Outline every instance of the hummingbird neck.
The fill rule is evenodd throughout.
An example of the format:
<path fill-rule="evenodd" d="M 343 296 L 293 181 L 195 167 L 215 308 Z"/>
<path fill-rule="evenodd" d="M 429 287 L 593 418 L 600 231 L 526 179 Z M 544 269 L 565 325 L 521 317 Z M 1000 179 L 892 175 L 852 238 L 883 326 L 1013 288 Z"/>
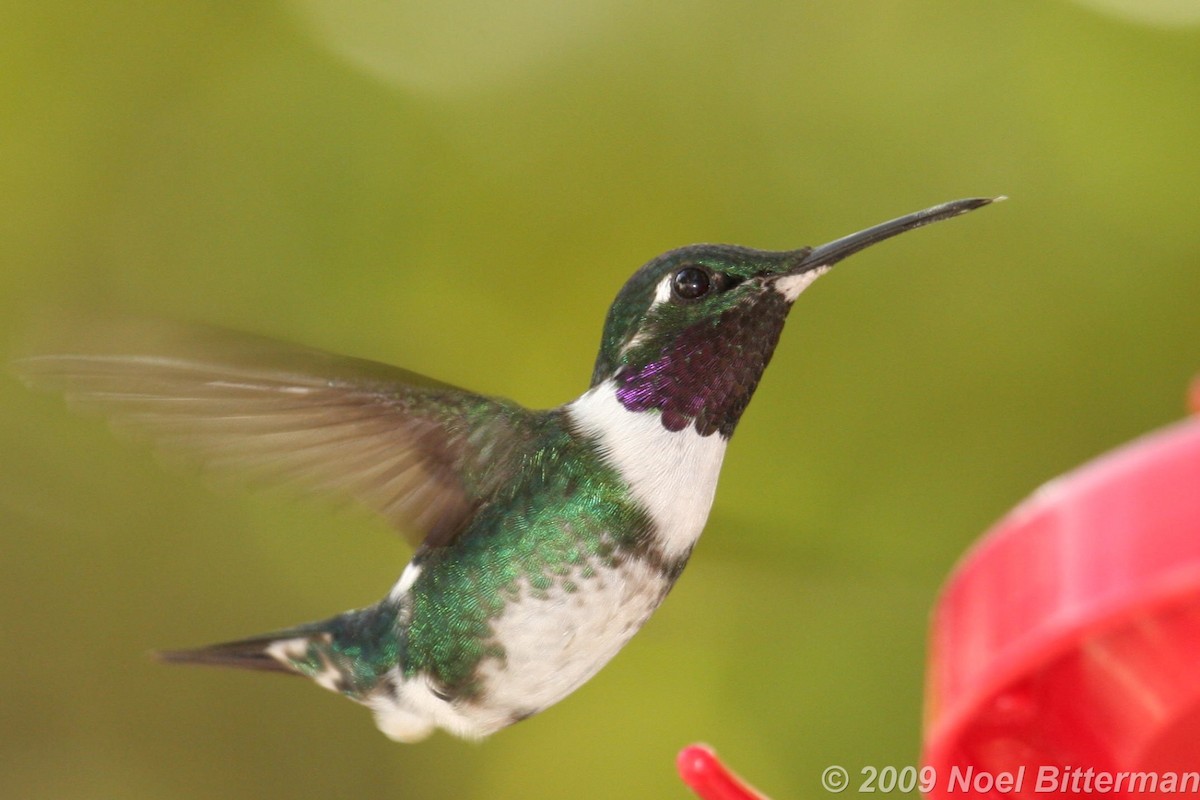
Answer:
<path fill-rule="evenodd" d="M 775 349 L 791 304 L 784 294 L 771 289 L 752 305 L 734 305 L 715 318 L 695 323 L 669 339 L 635 336 L 622 353 L 621 363 L 613 377 L 617 400 L 626 410 L 636 412 L 659 412 L 660 423 L 668 431 L 676 432 L 692 426 L 701 437 L 717 433 L 728 440 L 746 408 Z"/>
<path fill-rule="evenodd" d="M 727 440 L 720 436 L 702 436 L 692 430 L 671 431 L 664 428 L 655 414 L 632 412 L 621 403 L 613 383 L 606 382 L 594 387 L 565 408 L 572 431 L 593 443 L 609 466 L 613 467 L 624 481 L 634 500 L 645 510 L 653 524 L 652 542 L 659 561 L 666 563 L 674 562 L 680 570 L 703 528 L 712 504 Z"/>

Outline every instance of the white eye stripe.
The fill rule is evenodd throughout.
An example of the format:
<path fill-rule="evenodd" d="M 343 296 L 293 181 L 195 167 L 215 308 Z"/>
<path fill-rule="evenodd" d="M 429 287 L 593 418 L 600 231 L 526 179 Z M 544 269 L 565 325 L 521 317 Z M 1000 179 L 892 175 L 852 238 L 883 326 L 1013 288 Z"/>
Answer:
<path fill-rule="evenodd" d="M 663 278 L 656 287 L 651 307 L 667 302 L 672 298 L 672 283 L 674 279 L 674 273 L 670 273 Z"/>
<path fill-rule="evenodd" d="M 656 286 L 652 301 L 648 311 L 671 301 L 673 296 L 672 284 L 676 273 L 672 272 L 662 278 Z M 620 349 L 620 355 L 623 356 L 632 349 L 640 344 L 648 335 L 648 330 L 642 326 Z"/>

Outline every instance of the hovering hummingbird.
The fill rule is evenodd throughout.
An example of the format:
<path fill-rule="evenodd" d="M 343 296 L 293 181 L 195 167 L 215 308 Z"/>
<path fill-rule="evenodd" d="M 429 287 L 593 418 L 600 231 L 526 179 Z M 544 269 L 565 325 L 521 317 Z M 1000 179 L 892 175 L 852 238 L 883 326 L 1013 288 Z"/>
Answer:
<path fill-rule="evenodd" d="M 607 315 L 589 389 L 576 399 L 552 410 L 531 411 L 505 399 L 481 396 L 397 368 L 235 334 L 213 332 L 161 354 L 43 355 L 17 362 L 28 382 L 65 391 L 70 398 L 169 444 L 192 450 L 204 463 L 348 496 L 373 510 L 406 534 L 416 551 L 391 592 L 372 606 L 253 638 L 160 655 L 167 662 L 219 665 L 303 675 L 372 709 L 379 729 L 396 741 L 417 742 L 438 727 L 465 738 L 481 738 L 551 706 L 583 684 L 618 652 L 658 606 L 679 576 L 706 522 L 727 444 L 771 357 L 797 295 L 841 259 L 902 232 L 977 209 L 993 200 L 973 197 L 925 209 L 815 248 L 770 252 L 726 245 L 694 245 L 665 253 L 640 268 L 621 289 Z"/>

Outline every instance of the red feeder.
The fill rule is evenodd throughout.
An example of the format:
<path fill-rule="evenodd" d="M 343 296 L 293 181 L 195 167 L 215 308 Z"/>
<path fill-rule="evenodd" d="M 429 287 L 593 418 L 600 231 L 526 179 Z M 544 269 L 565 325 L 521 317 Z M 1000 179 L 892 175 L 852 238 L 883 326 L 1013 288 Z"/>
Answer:
<path fill-rule="evenodd" d="M 937 775 L 931 798 L 998 796 L 1041 798 L 1096 792 L 1119 798 L 1153 793 L 1200 793 L 1200 620 L 1200 417 L 1140 439 L 1044 486 L 988 533 L 955 569 L 934 611 L 929 658 L 924 761 Z M 1200 411 L 1200 382 L 1191 397 Z"/>

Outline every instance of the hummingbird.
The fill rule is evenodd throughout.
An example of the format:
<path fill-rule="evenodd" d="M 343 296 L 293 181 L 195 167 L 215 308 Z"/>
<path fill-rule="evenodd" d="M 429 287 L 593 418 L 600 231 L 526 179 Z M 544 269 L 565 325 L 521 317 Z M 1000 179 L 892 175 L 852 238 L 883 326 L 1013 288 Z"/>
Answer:
<path fill-rule="evenodd" d="M 716 243 L 688 246 L 658 256 L 633 273 L 609 309 L 589 387 L 576 399 L 553 409 L 532 411 L 506 399 L 478 395 L 395 367 L 226 331 L 186 329 L 164 347 L 28 357 L 16 365 L 29 384 L 62 391 L 76 404 L 197 457 L 201 464 L 349 498 L 382 516 L 414 545 L 414 554 L 387 595 L 374 605 L 251 638 L 158 655 L 166 662 L 226 666 L 304 676 L 371 709 L 380 731 L 399 742 L 417 742 L 439 728 L 466 739 L 479 739 L 542 711 L 572 693 L 615 656 L 660 605 L 686 564 L 707 521 L 726 447 L 770 360 L 794 301 L 809 285 L 846 257 L 900 233 L 977 209 L 999 198 L 969 198 L 933 206 L 816 247 L 774 252 Z"/>

